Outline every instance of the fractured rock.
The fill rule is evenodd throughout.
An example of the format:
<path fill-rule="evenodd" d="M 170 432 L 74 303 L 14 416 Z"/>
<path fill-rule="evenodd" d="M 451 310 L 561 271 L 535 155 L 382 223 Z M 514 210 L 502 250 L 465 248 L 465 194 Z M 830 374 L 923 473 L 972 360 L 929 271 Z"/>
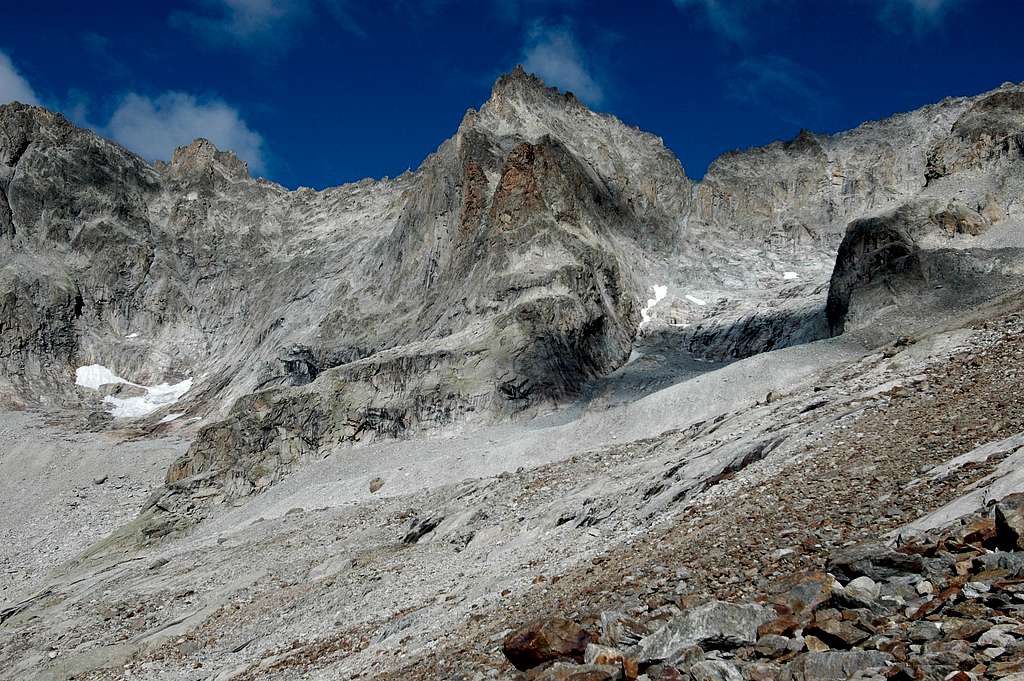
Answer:
<path fill-rule="evenodd" d="M 639 655 L 641 663 L 649 663 L 670 659 L 686 648 L 696 645 L 706 650 L 715 649 L 730 649 L 757 642 L 758 627 L 770 619 L 773 613 L 766 608 L 752 604 L 734 604 L 721 601 L 712 602 L 689 609 L 668 622 L 662 628 L 641 641 Z"/>

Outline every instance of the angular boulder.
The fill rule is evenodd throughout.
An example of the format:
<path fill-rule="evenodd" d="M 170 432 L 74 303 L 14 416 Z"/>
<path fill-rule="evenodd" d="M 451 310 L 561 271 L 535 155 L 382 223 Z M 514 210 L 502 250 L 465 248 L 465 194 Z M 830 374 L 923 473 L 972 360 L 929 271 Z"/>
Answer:
<path fill-rule="evenodd" d="M 754 644 L 758 638 L 758 627 L 773 617 L 773 611 L 762 606 L 751 604 L 736 604 L 720 601 L 714 601 L 689 609 L 668 622 L 660 629 L 641 641 L 639 656 L 641 664 L 650 663 L 671 659 L 686 648 L 697 645 L 704 649 L 731 649 L 741 646 Z"/>
<path fill-rule="evenodd" d="M 864 575 L 876 581 L 882 581 L 895 576 L 909 574 L 920 574 L 925 570 L 924 562 L 920 556 L 898 552 L 882 544 L 872 543 L 865 543 L 839 550 L 831 555 L 828 566 L 829 571 L 842 581 L 851 581 Z"/>
<path fill-rule="evenodd" d="M 519 670 L 527 670 L 549 661 L 561 658 L 571 658 L 581 662 L 588 644 L 592 642 L 593 636 L 578 624 L 565 618 L 554 617 L 537 619 L 510 633 L 503 642 L 503 652 L 507 659 Z"/>
<path fill-rule="evenodd" d="M 996 504 L 994 515 L 997 542 L 1001 548 L 1010 551 L 1017 551 L 1024 550 L 1024 493 L 1014 493 L 1005 497 Z"/>
<path fill-rule="evenodd" d="M 893 660 L 891 655 L 877 651 L 828 651 L 826 652 L 812 652 L 798 657 L 784 667 L 781 677 L 782 681 L 845 681 L 858 672 L 887 667 Z"/>

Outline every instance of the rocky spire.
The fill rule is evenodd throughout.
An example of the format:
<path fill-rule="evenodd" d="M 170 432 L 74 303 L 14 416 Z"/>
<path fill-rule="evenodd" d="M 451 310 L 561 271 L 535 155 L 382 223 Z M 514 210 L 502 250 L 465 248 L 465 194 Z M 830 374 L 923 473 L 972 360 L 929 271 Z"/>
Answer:
<path fill-rule="evenodd" d="M 189 144 L 176 148 L 169 166 L 169 171 L 178 176 L 187 176 L 208 171 L 216 167 L 226 176 L 232 179 L 241 179 L 249 177 L 248 167 L 246 162 L 240 159 L 233 153 L 229 151 L 221 151 L 211 142 L 204 138 L 198 138 Z"/>
<path fill-rule="evenodd" d="M 541 78 L 529 72 L 520 64 L 509 73 L 501 75 L 496 81 L 492 89 L 491 101 L 508 101 L 516 99 L 527 102 L 545 101 L 570 103 L 582 106 L 574 95 L 570 92 L 564 93 L 557 88 L 547 86 Z"/>

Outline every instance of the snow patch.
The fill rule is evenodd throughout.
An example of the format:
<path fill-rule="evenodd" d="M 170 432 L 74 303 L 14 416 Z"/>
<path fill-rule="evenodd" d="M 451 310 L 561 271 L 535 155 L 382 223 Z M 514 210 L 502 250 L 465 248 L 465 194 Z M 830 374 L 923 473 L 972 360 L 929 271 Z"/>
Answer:
<path fill-rule="evenodd" d="M 96 364 L 79 367 L 76 371 L 76 385 L 96 390 L 102 385 L 123 383 L 130 385 L 137 385 L 118 376 L 106 367 Z"/>
<path fill-rule="evenodd" d="M 783 278 L 786 280 L 791 280 L 796 279 L 800 276 L 795 272 L 787 271 L 783 273 Z"/>
<path fill-rule="evenodd" d="M 126 336 L 127 339 L 133 339 L 138 337 L 139 335 L 139 333 L 135 332 L 137 333 L 132 333 Z"/>
<path fill-rule="evenodd" d="M 143 389 L 146 393 L 140 396 L 123 398 L 112 396 L 105 396 L 103 401 L 110 406 L 110 410 L 115 418 L 126 418 L 144 416 L 160 408 L 177 402 L 192 386 L 193 380 L 189 378 L 175 384 L 162 383 L 155 386 L 144 386 L 127 380 L 115 374 L 105 366 L 95 364 L 76 368 L 76 385 L 96 390 L 104 385 L 115 384 L 123 384 Z M 181 417 L 181 414 L 167 416 Z"/>
<path fill-rule="evenodd" d="M 707 303 L 703 300 L 694 296 L 688 294 L 684 297 L 691 302 L 699 306 L 705 306 Z"/>
<path fill-rule="evenodd" d="M 184 413 L 172 413 L 167 415 L 160 419 L 159 423 L 169 423 L 174 421 L 184 415 Z"/>
<path fill-rule="evenodd" d="M 660 300 L 664 299 L 667 294 L 667 286 L 661 285 L 655 285 L 651 287 L 654 292 L 654 298 L 648 299 L 646 305 L 641 311 L 642 320 L 640 326 L 641 329 L 645 328 L 652 320 L 650 312 Z"/>

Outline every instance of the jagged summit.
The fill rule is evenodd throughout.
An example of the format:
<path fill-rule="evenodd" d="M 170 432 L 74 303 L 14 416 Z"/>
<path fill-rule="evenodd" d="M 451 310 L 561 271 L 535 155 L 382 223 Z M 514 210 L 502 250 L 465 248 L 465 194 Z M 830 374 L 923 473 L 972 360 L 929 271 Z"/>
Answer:
<path fill-rule="evenodd" d="M 544 98 L 550 101 L 560 101 L 568 105 L 582 105 L 573 93 L 568 91 L 564 92 L 556 87 L 549 86 L 537 75 L 527 72 L 520 63 L 510 72 L 499 76 L 492 87 L 491 99 L 496 100 L 518 98 L 527 102 L 535 101 L 539 98 Z"/>
<path fill-rule="evenodd" d="M 229 177 L 236 179 L 249 178 L 248 164 L 230 151 L 221 151 L 211 142 L 204 138 L 198 138 L 189 144 L 175 148 L 171 162 L 167 165 L 168 170 L 180 176 L 188 176 L 210 171 L 214 166 L 220 169 Z"/>

